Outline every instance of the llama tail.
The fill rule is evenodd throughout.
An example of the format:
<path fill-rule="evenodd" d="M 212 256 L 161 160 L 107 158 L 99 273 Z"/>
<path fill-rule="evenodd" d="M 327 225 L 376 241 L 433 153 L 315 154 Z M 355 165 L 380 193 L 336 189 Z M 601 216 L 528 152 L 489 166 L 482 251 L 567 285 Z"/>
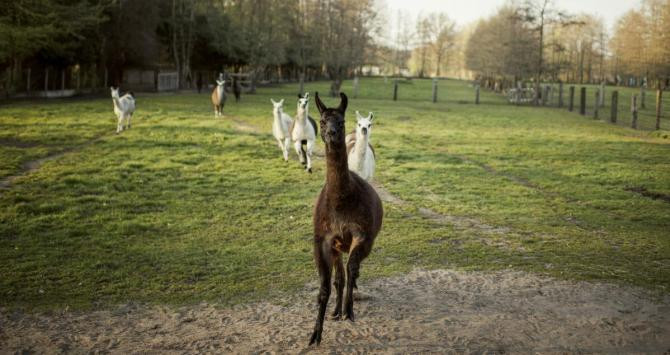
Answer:
<path fill-rule="evenodd" d="M 308 163 L 307 162 L 307 157 L 305 145 L 307 144 L 307 140 L 302 140 L 301 143 L 301 151 L 303 159 L 304 164 Z"/>

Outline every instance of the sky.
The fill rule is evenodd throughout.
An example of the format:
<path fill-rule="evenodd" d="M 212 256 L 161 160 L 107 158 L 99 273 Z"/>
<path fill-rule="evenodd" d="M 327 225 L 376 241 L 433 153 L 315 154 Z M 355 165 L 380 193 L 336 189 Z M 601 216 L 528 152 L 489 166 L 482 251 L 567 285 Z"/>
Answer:
<path fill-rule="evenodd" d="M 477 20 L 491 15 L 509 0 L 381 0 L 381 4 L 385 4 L 393 33 L 397 23 L 397 15 L 399 10 L 402 17 L 409 17 L 414 21 L 419 13 L 427 14 L 433 12 L 444 12 L 461 27 Z M 578 13 L 583 12 L 602 17 L 610 31 L 618 18 L 631 8 L 639 7 L 640 0 L 553 0 L 554 7 L 569 13 Z"/>

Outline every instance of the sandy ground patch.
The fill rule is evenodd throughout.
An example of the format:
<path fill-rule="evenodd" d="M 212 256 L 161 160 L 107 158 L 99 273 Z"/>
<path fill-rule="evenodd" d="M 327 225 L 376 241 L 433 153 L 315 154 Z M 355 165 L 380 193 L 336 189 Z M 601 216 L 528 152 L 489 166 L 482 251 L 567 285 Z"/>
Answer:
<path fill-rule="evenodd" d="M 204 352 L 275 353 L 399 353 L 490 352 L 499 353 L 557 352 L 620 353 L 662 353 L 670 351 L 670 297 L 654 300 L 643 290 L 605 284 L 561 281 L 521 272 L 465 272 L 445 270 L 424 271 L 418 270 L 403 276 L 358 283 L 361 289 L 355 304 L 356 321 L 325 321 L 322 345 L 317 349 L 307 347 L 316 311 L 316 282 L 310 283 L 300 292 L 285 298 L 227 308 L 219 308 L 209 304 L 177 308 L 154 306 L 123 305 L 113 310 L 32 315 L 3 310 L 0 315 L 0 353 L 29 351 L 40 353 L 70 352 L 153 353 L 200 353 Z M 332 296 L 328 307 L 333 308 L 334 300 Z"/>

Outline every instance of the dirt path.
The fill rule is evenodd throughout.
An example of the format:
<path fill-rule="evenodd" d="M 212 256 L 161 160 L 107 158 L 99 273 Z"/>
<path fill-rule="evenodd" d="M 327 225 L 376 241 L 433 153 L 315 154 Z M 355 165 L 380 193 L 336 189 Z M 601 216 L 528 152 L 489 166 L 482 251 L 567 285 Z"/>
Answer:
<path fill-rule="evenodd" d="M 66 154 L 78 151 L 97 142 L 110 134 L 102 134 L 91 139 L 79 145 L 65 149 L 61 151 L 53 153 L 45 157 L 23 163 L 19 172 L 13 175 L 0 179 L 0 191 L 8 189 L 12 187 L 14 181 L 19 178 L 28 175 L 41 167 L 46 162 L 58 159 Z M 30 145 L 24 145 L 24 147 L 28 147 Z"/>
<path fill-rule="evenodd" d="M 402 276 L 361 283 L 361 295 L 355 305 L 357 321 L 326 321 L 323 342 L 317 353 L 334 353 L 477 352 L 492 351 L 496 353 L 561 352 L 644 352 L 661 353 L 670 351 L 670 297 L 655 303 L 643 291 L 604 284 L 578 283 L 544 278 L 521 272 L 478 273 L 441 270 L 417 271 Z M 242 353 L 299 353 L 311 350 L 306 347 L 315 316 L 316 282 L 297 294 L 273 301 L 221 309 L 208 304 L 179 308 L 126 305 L 112 311 L 35 315 L 1 312 L 0 353 L 31 351 L 39 353 L 71 352 L 154 353 L 184 353 L 232 351 Z"/>
<path fill-rule="evenodd" d="M 479 232 L 486 234 L 503 234 L 509 232 L 509 229 L 505 227 L 493 226 L 485 223 L 475 218 L 447 215 L 439 213 L 431 209 L 423 207 L 419 207 L 418 212 L 421 216 L 438 224 L 448 224 L 452 225 L 456 228 L 461 230 L 468 229 L 475 229 Z M 382 201 L 399 205 L 404 205 L 409 203 L 394 195 L 385 188 L 376 182 L 372 183 L 379 196 Z"/>

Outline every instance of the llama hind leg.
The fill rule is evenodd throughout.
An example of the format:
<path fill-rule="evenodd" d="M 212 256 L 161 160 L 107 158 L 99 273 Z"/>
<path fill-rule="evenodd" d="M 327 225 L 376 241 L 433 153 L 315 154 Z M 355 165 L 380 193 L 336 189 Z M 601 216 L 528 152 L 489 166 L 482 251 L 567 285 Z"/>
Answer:
<path fill-rule="evenodd" d="M 318 304 L 318 312 L 313 333 L 311 334 L 309 345 L 316 343 L 317 347 L 320 344 L 321 340 L 326 309 L 331 290 L 331 278 L 332 266 L 331 245 L 327 242 L 320 244 L 315 244 L 315 260 L 318 268 L 320 279 L 320 288 L 317 300 Z"/>
<path fill-rule="evenodd" d="M 126 117 L 127 121 L 126 129 L 130 129 L 131 127 L 131 123 L 132 113 L 128 113 Z"/>
<path fill-rule="evenodd" d="M 345 273 L 343 265 L 341 256 L 338 255 L 335 259 L 334 264 L 336 269 L 334 285 L 337 293 L 336 296 L 336 306 L 334 311 L 331 316 L 333 320 L 340 320 L 342 315 L 342 302 L 343 294 L 345 283 Z"/>

